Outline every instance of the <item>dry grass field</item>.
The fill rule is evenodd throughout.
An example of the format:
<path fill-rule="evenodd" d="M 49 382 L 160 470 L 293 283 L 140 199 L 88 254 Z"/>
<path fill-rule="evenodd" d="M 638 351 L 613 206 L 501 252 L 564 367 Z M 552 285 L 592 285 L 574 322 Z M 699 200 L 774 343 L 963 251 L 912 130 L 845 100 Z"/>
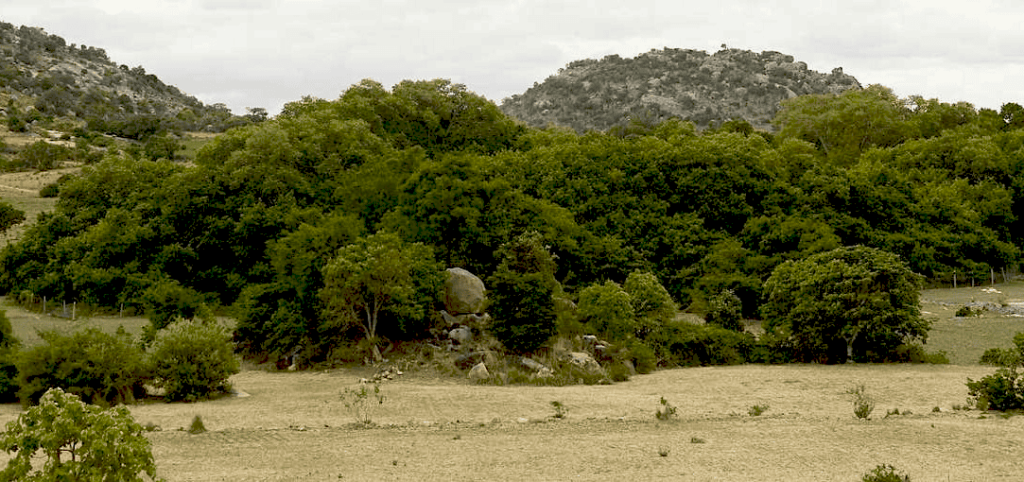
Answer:
<path fill-rule="evenodd" d="M 77 172 L 81 169 L 76 167 L 39 172 L 4 173 L 0 174 L 0 200 L 7 202 L 26 213 L 26 221 L 11 228 L 6 232 L 0 235 L 0 247 L 19 239 L 21 233 L 29 223 L 34 222 L 39 213 L 51 210 L 56 203 L 56 198 L 39 198 L 39 191 L 42 187 L 55 181 L 61 176 L 67 173 Z"/>
<path fill-rule="evenodd" d="M 171 481 L 420 480 L 602 480 L 856 481 L 879 464 L 891 464 L 915 481 L 1015 481 L 1024 479 L 1024 417 L 953 409 L 966 404 L 965 380 L 990 374 L 994 369 L 977 365 L 977 355 L 990 346 L 1007 346 L 1014 330 L 1024 330 L 1020 319 L 990 315 L 965 319 L 952 317 L 956 305 L 996 294 L 977 288 L 925 291 L 925 310 L 936 318 L 928 350 L 947 350 L 955 365 L 808 365 L 711 367 L 665 370 L 611 386 L 533 387 L 480 386 L 427 372 L 409 372 L 383 385 L 386 402 L 371 413 L 373 428 L 357 427 L 340 394 L 373 372 L 360 368 L 298 373 L 262 371 L 251 367 L 231 379 L 240 395 L 192 404 L 146 403 L 130 407 L 137 421 L 161 427 L 149 434 L 161 475 Z M 41 318 L 7 306 L 18 336 L 50 323 L 74 330 L 67 320 Z M 850 390 L 860 385 L 877 404 L 870 421 L 855 418 Z M 662 422 L 653 417 L 662 397 L 678 408 L 676 420 Z M 113 330 L 121 322 L 144 324 L 141 318 L 79 320 Z M 996 286 L 1011 302 L 1024 296 L 1024 283 Z M 0 406 L 0 423 L 14 419 L 20 411 L 18 404 Z M 198 414 L 209 431 L 193 436 L 184 430 Z M 569 410 L 566 418 L 555 419 L 551 401 L 559 401 Z M 769 408 L 758 417 L 749 412 L 755 404 Z M 886 417 L 895 408 L 902 415 Z"/>

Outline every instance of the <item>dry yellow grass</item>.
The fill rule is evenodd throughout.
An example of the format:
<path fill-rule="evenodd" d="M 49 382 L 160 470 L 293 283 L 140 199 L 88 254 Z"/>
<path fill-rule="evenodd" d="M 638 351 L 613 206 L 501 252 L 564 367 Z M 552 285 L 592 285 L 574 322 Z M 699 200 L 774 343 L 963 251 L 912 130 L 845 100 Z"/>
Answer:
<path fill-rule="evenodd" d="M 381 426 L 368 429 L 356 428 L 339 395 L 366 373 L 351 370 L 311 373 L 244 372 L 232 378 L 236 388 L 249 395 L 193 404 L 145 404 L 131 407 L 136 420 L 163 428 L 149 435 L 161 474 L 170 481 L 415 480 L 619 480 L 854 481 L 880 463 L 890 463 L 916 480 L 1020 480 L 1024 465 L 1019 455 L 1024 445 L 1024 417 L 984 416 L 978 411 L 952 411 L 953 404 L 964 404 L 966 377 L 977 378 L 992 371 L 984 367 L 910 365 L 786 366 L 744 366 L 666 370 L 610 386 L 514 387 L 474 386 L 465 381 L 408 374 L 384 385 L 387 401 L 371 418 Z M 861 383 L 878 404 L 872 420 L 856 420 L 847 390 Z M 653 415 L 661 396 L 679 408 L 676 422 L 657 422 Z M 183 431 L 198 414 L 210 432 L 194 436 Z M 566 419 L 554 420 L 550 401 L 560 401 L 570 410 Z M 0 406 L 0 421 L 12 420 L 20 410 L 18 405 Z M 770 407 L 758 418 L 746 412 L 756 403 Z M 885 411 L 894 408 L 913 414 L 884 418 Z"/>

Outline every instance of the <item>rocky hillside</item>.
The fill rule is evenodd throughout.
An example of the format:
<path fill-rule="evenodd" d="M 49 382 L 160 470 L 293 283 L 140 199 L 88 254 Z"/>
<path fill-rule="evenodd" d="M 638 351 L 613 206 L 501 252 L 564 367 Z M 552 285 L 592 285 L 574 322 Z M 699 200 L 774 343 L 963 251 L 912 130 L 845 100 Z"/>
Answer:
<path fill-rule="evenodd" d="M 793 56 L 771 51 L 758 53 L 736 49 L 724 49 L 710 55 L 703 51 L 666 48 L 645 53 L 629 60 L 612 54 L 600 60 L 578 60 L 523 93 L 504 100 L 500 108 L 507 114 L 534 126 L 559 125 L 572 127 L 578 131 L 603 130 L 628 124 L 632 120 L 647 123 L 674 117 L 692 121 L 699 126 L 715 125 L 731 119 L 745 119 L 757 128 L 768 130 L 781 100 L 805 94 L 836 93 L 861 86 L 856 79 L 837 68 L 827 75 L 809 69 L 804 62 L 794 61 Z"/>
<path fill-rule="evenodd" d="M 140 66 L 119 65 L 110 59 L 102 48 L 67 43 L 62 37 L 46 33 L 43 29 L 0 22 L 0 117 L 8 117 L 13 130 L 38 117 L 59 118 L 88 123 L 89 129 L 137 138 L 154 129 L 205 130 L 221 130 L 241 120 L 222 104 L 209 106 L 163 82 Z"/>

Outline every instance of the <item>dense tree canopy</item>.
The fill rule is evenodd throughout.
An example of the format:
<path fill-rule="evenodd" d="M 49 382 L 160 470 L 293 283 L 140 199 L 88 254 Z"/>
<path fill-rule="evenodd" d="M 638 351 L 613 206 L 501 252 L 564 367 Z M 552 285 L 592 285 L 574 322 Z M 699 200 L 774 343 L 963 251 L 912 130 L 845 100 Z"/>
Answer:
<path fill-rule="evenodd" d="M 582 302 L 584 288 L 633 295 L 629 321 L 598 326 L 639 339 L 667 318 L 673 306 L 704 314 L 711 298 L 730 291 L 746 317 L 758 317 L 774 269 L 847 246 L 860 245 L 892 253 L 928 283 L 951 283 L 952 276 L 986 278 L 991 271 L 1018 270 L 1024 241 L 1024 132 L 1010 103 L 1000 112 L 918 98 L 898 99 L 884 86 L 849 90 L 842 94 L 794 98 L 778 116 L 778 135 L 745 129 L 741 122 L 702 132 L 679 120 L 645 124 L 628 134 L 525 128 L 464 87 L 444 80 L 402 82 L 390 90 L 369 79 L 349 88 L 336 100 L 305 98 L 287 105 L 278 117 L 228 131 L 204 146 L 191 166 L 112 153 L 61 185 L 56 210 L 39 217 L 16 242 L 0 249 L 0 293 L 29 292 L 52 299 L 142 310 L 156 299 L 233 307 L 239 322 L 234 337 L 246 355 L 281 357 L 301 345 L 322 360 L 333 347 L 364 336 L 409 337 L 428 329 L 423 300 L 390 311 L 379 308 L 389 318 L 343 317 L 331 306 L 346 289 L 354 271 L 340 268 L 339 254 L 353 246 L 370 260 L 368 239 L 404 252 L 416 245 L 446 267 L 464 267 L 488 280 L 508 262 L 500 248 L 529 231 L 556 261 L 551 275 L 567 296 Z M 676 305 L 665 303 L 652 278 Z M 414 286 L 425 297 L 430 282 Z M 412 267 L 427 254 L 408 256 Z"/>

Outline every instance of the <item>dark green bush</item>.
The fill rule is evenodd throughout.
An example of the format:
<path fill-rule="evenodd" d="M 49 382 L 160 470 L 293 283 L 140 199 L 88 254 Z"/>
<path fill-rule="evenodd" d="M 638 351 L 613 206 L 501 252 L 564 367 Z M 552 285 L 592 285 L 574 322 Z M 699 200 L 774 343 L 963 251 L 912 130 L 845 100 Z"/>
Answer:
<path fill-rule="evenodd" d="M 59 193 L 59 187 L 58 183 L 54 182 L 55 183 L 50 183 L 42 187 L 39 192 L 39 196 L 42 198 L 53 198 L 58 197 Z"/>
<path fill-rule="evenodd" d="M 906 475 L 900 475 L 892 465 L 882 464 L 863 476 L 862 482 L 910 482 L 910 477 Z"/>
<path fill-rule="evenodd" d="M 175 280 L 163 280 L 152 285 L 142 293 L 142 300 L 145 307 L 147 316 L 154 327 L 158 330 L 165 327 L 178 317 L 188 319 L 193 319 L 205 303 L 204 297 L 198 292 L 190 288 L 183 286 Z"/>
<path fill-rule="evenodd" d="M 170 400 L 194 401 L 206 398 L 215 393 L 229 390 L 228 378 L 239 371 L 239 363 L 235 356 L 230 334 L 225 328 L 212 322 L 192 321 L 179 321 L 158 332 L 149 357 L 155 387 L 164 389 L 166 398 Z"/>
<path fill-rule="evenodd" d="M 0 403 L 7 403 L 17 399 L 18 384 L 17 381 L 17 369 L 15 363 L 15 358 L 20 344 L 16 337 L 14 337 L 12 326 L 7 318 L 4 310 L 0 310 Z"/>
<path fill-rule="evenodd" d="M 682 366 L 728 365 L 742 364 L 749 361 L 754 354 L 755 340 L 752 335 L 712 325 L 700 325 L 677 321 L 666 325 L 656 337 L 654 343 L 661 351 L 660 355 L 666 364 Z"/>
<path fill-rule="evenodd" d="M 1021 374 L 1018 370 L 1024 366 L 1024 332 L 1019 332 L 1014 337 L 1015 349 L 991 349 L 985 352 L 981 359 L 991 361 L 1000 367 L 994 374 L 988 375 L 977 381 L 968 378 L 967 385 L 970 395 L 978 408 L 986 408 L 1003 411 L 1024 408 L 1024 381 Z"/>
<path fill-rule="evenodd" d="M 712 296 L 708 302 L 708 308 L 705 317 L 706 322 L 724 328 L 736 331 L 743 331 L 742 318 L 742 303 L 739 297 L 735 295 L 733 291 L 729 290 L 724 290 L 716 295 Z"/>
<path fill-rule="evenodd" d="M 78 396 L 88 403 L 104 405 L 131 402 L 137 397 L 145 394 L 143 383 L 147 376 L 143 352 L 127 333 L 120 328 L 116 334 L 105 333 L 96 328 L 90 328 L 68 335 L 63 335 L 53 331 L 41 332 L 40 336 L 45 343 L 22 351 L 16 359 L 20 389 L 18 395 L 24 405 L 35 404 L 49 388 L 58 388 Z"/>

